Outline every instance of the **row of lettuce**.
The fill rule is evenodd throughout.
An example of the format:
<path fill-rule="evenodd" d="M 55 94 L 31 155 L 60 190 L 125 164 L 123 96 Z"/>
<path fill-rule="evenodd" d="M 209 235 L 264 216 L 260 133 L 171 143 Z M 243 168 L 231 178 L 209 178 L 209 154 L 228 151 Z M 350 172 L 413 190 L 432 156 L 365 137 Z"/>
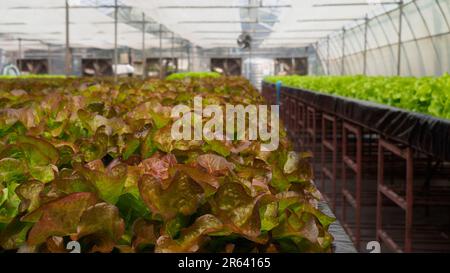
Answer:
<path fill-rule="evenodd" d="M 216 72 L 180 72 L 178 73 L 174 73 L 165 78 L 167 79 L 165 80 L 182 80 L 188 78 L 194 79 L 209 78 L 218 78 L 222 75 Z M 57 75 L 35 74 L 28 74 L 26 75 L 22 75 L 18 76 L 12 75 L 0 75 L 0 80 L 2 79 L 6 80 L 7 79 L 62 79 L 67 77 L 64 75 Z"/>
<path fill-rule="evenodd" d="M 176 119 L 171 117 L 171 108 L 182 103 L 193 109 L 193 96 L 201 95 L 205 103 L 222 105 L 264 104 L 264 100 L 244 78 L 204 78 L 199 79 L 164 81 L 143 81 L 136 79 L 121 79 L 117 84 L 108 79 L 21 79 L 0 81 L 0 251 L 41 252 L 65 252 L 68 241 L 76 240 L 80 243 L 82 252 L 313 252 L 330 252 L 333 239 L 327 228 L 335 220 L 317 209 L 320 195 L 312 182 L 313 175 L 307 154 L 295 153 L 285 131 L 281 130 L 279 149 L 271 152 L 261 151 L 261 141 L 195 140 L 176 140 L 171 137 L 171 128 Z"/>
<path fill-rule="evenodd" d="M 379 103 L 411 111 L 446 119 L 450 119 L 450 75 L 446 74 L 440 77 L 425 77 L 421 78 L 407 77 L 371 77 L 358 75 L 356 76 L 276 76 L 266 77 L 265 82 L 274 83 L 281 81 L 283 85 L 352 98 Z"/>

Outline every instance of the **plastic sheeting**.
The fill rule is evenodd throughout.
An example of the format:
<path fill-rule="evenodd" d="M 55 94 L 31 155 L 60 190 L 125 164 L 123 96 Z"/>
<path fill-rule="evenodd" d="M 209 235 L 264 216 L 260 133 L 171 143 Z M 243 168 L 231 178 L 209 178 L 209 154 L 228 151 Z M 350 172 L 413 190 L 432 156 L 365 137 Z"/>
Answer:
<path fill-rule="evenodd" d="M 403 8 L 400 56 L 400 72 L 398 68 L 399 22 L 400 21 L 398 9 L 368 19 L 367 30 L 363 21 L 353 28 L 348 28 L 345 34 L 341 31 L 333 34 L 328 39 L 321 39 L 316 47 L 324 68 L 324 73 L 332 75 L 341 74 L 358 74 L 377 75 L 425 76 L 440 75 L 449 71 L 450 65 L 450 8 L 450 0 L 418 0 L 405 2 Z M 364 57 L 367 64 L 364 72 Z M 367 41 L 365 44 L 365 35 L 367 33 Z M 366 44 L 367 51 L 363 50 Z"/>
<path fill-rule="evenodd" d="M 254 51 L 277 48 L 303 48 L 313 45 L 317 53 L 318 65 L 314 64 L 314 71 L 326 74 L 350 74 L 424 76 L 440 75 L 450 70 L 450 0 L 404 0 L 400 51 L 399 46 L 399 6 L 395 0 L 235 0 L 120 0 L 118 35 L 118 45 L 140 50 L 142 46 L 142 31 L 139 23 L 128 23 L 127 19 L 140 21 L 144 12 L 149 21 L 145 43 L 147 48 L 156 48 L 160 46 L 158 28 L 163 24 L 162 49 L 172 48 L 171 32 L 175 34 L 176 47 L 187 45 L 187 41 L 206 50 L 213 48 L 237 48 L 236 38 L 243 32 L 251 33 Z M 0 49 L 18 51 L 18 37 L 23 39 L 23 49 L 45 49 L 47 44 L 65 46 L 65 0 L 0 0 Z M 70 0 L 70 47 L 110 49 L 114 48 L 114 22 L 111 8 L 79 8 L 88 5 L 113 5 L 115 0 Z M 365 16 L 368 16 L 367 33 L 365 29 Z"/>
<path fill-rule="evenodd" d="M 253 46 L 262 48 L 279 47 L 304 47 L 317 41 L 336 30 L 354 22 L 354 18 L 361 18 L 368 14 L 375 14 L 381 7 L 370 3 L 386 2 L 387 0 L 374 1 L 358 0 L 204 0 L 151 0 L 120 0 L 121 10 L 132 8 L 144 12 L 148 18 L 162 24 L 171 31 L 194 44 L 204 48 L 223 47 L 236 47 L 236 40 L 239 34 L 246 30 L 253 36 Z M 65 0 L 0 0 L 0 35 L 13 39 L 20 38 L 39 39 L 44 43 L 65 45 Z M 86 8 L 76 8 L 91 3 L 112 5 L 115 1 L 109 0 L 96 1 L 78 0 L 70 0 L 70 35 L 71 47 L 113 48 L 114 30 L 113 18 L 104 9 Z M 120 21 L 118 41 L 119 45 L 140 49 L 142 42 L 141 30 Z M 158 37 L 154 33 L 149 35 L 147 46 L 159 46 Z M 328 21 L 334 18 L 338 21 Z"/>
<path fill-rule="evenodd" d="M 193 43 L 203 47 L 236 47 L 236 39 L 241 32 L 248 31 L 254 38 L 254 43 L 259 47 L 301 47 L 313 43 L 344 26 L 352 23 L 359 18 L 363 18 L 367 15 L 374 15 L 381 10 L 381 5 L 375 4 L 389 1 L 339 0 L 303 0 L 299 1 L 291 0 L 226 0 L 193 0 L 189 1 L 177 0 L 152 1 L 140 0 L 126 0 L 125 3 L 140 8 L 157 21 L 162 23 Z M 383 11 L 388 7 L 396 8 L 397 4 L 384 6 Z M 336 19 L 336 21 L 329 21 L 329 19 Z"/>
<path fill-rule="evenodd" d="M 3 49 L 18 49 L 18 39 L 29 40 L 37 40 L 33 43 L 22 43 L 29 48 L 33 47 L 39 49 L 47 44 L 58 45 L 64 45 L 66 37 L 65 28 L 66 13 L 64 0 L 2 0 L 0 3 L 0 33 L 3 37 L 0 38 L 1 43 Z M 71 47 L 85 48 L 94 48 L 109 49 L 114 48 L 114 18 L 105 14 L 105 12 L 96 8 L 89 8 L 73 5 L 70 9 L 69 14 L 70 28 L 69 35 Z M 138 49 L 142 49 L 142 30 L 123 23 L 118 23 L 118 45 Z M 146 40 L 146 46 L 158 46 L 159 42 L 158 37 L 153 34 L 147 33 Z M 165 39 L 163 44 L 167 46 L 168 42 Z"/>

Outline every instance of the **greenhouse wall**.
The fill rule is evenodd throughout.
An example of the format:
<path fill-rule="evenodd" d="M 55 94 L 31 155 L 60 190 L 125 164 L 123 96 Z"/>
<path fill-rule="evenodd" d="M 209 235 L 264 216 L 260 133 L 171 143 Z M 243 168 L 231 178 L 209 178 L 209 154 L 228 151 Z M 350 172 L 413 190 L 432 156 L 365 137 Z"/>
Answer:
<path fill-rule="evenodd" d="M 440 75 L 450 70 L 450 27 L 448 15 L 450 11 L 450 1 L 422 0 L 424 1 L 411 1 L 403 6 L 401 25 L 401 39 L 399 36 L 400 8 L 368 19 L 366 24 L 365 20 L 359 20 L 358 24 L 332 35 L 316 44 L 316 48 L 325 74 L 338 75 L 364 74 L 371 75 L 380 75 L 425 76 Z M 399 53 L 400 51 L 400 70 L 398 69 Z M 401 49 L 397 48 L 401 40 Z M 363 68 L 366 62 L 366 69 Z"/>
<path fill-rule="evenodd" d="M 271 48 L 252 50 L 254 51 L 226 48 L 220 48 L 205 50 L 198 57 L 201 63 L 197 71 L 209 70 L 210 62 L 210 58 L 242 58 L 242 75 L 249 79 L 255 87 L 256 86 L 259 90 L 262 80 L 265 76 L 274 75 L 274 62 L 276 58 L 300 58 L 304 57 L 308 58 L 308 65 L 309 63 L 308 71 L 313 74 L 316 74 L 316 59 L 314 50 L 308 49 L 308 47 L 301 47 L 299 48 Z"/>

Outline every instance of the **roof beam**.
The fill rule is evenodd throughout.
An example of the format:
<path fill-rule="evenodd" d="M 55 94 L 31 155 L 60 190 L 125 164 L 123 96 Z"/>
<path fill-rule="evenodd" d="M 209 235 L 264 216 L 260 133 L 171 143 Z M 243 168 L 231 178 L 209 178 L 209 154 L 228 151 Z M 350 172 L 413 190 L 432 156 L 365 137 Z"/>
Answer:
<path fill-rule="evenodd" d="M 44 7 L 46 6 L 40 7 L 35 7 L 21 6 L 18 6 L 14 7 L 6 8 L 9 10 L 40 10 L 44 9 L 48 10 L 55 9 L 64 9 L 67 7 L 63 6 L 56 6 Z M 70 9 L 94 9 L 109 8 L 113 8 L 116 6 L 112 5 L 77 5 L 79 6 L 75 5 L 73 6 L 69 6 Z M 118 5 L 118 8 L 125 9 L 130 9 L 134 7 L 123 5 Z"/>
<path fill-rule="evenodd" d="M 318 28 L 316 29 L 304 29 L 288 30 L 284 31 L 287 32 L 301 32 L 299 33 L 304 32 L 331 32 L 341 30 L 341 28 L 326 29 L 322 29 Z"/>
<path fill-rule="evenodd" d="M 286 38 L 280 37 L 252 37 L 252 40 L 312 40 L 316 41 L 315 40 L 323 38 L 324 37 L 284 37 Z M 224 40 L 228 40 L 232 39 L 234 40 L 237 38 L 235 37 L 224 37 L 226 38 L 220 37 L 203 37 L 205 38 L 200 38 L 200 40 L 220 40 L 218 41 Z"/>
<path fill-rule="evenodd" d="M 280 21 L 278 20 L 258 20 L 254 21 L 246 20 L 226 21 L 205 21 L 199 20 L 201 21 L 180 21 L 176 23 L 181 24 L 239 24 L 244 23 L 251 24 L 270 23 L 277 23 Z"/>
<path fill-rule="evenodd" d="M 332 3 L 318 4 L 314 4 L 313 7 L 332 7 L 351 6 L 362 6 L 381 5 L 398 5 L 400 1 L 386 2 L 375 3 L 371 3 L 368 1 L 364 2 L 360 2 L 346 3 L 345 2 L 341 3 Z"/>
<path fill-rule="evenodd" d="M 157 8 L 160 9 L 239 9 L 270 8 L 290 8 L 293 6 L 289 5 L 218 5 L 198 6 L 178 5 L 175 5 L 171 6 L 161 6 Z"/>
<path fill-rule="evenodd" d="M 353 18 L 330 18 L 312 19 L 300 19 L 296 21 L 299 22 L 304 23 L 307 22 L 335 22 L 348 21 L 365 20 L 365 18 L 363 17 L 355 17 Z"/>
<path fill-rule="evenodd" d="M 203 30 L 199 30 L 197 31 L 193 31 L 193 33 L 204 34 L 228 34 L 239 34 L 243 32 L 241 31 L 236 31 L 232 30 L 228 31 L 215 31 Z M 249 31 L 245 31 L 248 33 L 262 33 L 260 34 L 268 33 L 272 33 L 272 31 L 265 31 L 251 30 Z"/>

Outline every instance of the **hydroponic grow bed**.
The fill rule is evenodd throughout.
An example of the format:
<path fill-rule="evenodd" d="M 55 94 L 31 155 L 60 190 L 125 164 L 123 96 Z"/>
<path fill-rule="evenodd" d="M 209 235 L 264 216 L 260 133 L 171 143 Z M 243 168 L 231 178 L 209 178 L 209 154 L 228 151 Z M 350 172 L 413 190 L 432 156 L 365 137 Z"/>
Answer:
<path fill-rule="evenodd" d="M 275 84 L 264 82 L 262 93 L 270 103 L 280 103 L 280 114 L 292 139 L 301 150 L 309 150 L 315 155 L 314 162 L 318 184 L 336 213 L 358 249 L 362 248 L 363 238 L 363 226 L 371 230 L 370 238 L 376 237 L 378 241 L 387 245 L 386 251 L 407 252 L 446 249 L 443 245 L 448 244 L 442 229 L 433 231 L 437 236 L 426 239 L 418 236 L 422 249 L 413 243 L 414 231 L 413 219 L 420 211 L 415 207 L 437 208 L 450 206 L 450 199 L 448 182 L 450 150 L 450 124 L 448 120 L 384 105 L 321 92 L 311 91 L 282 85 L 278 92 Z M 388 208 L 398 207 L 404 214 L 405 221 L 398 224 L 399 214 L 391 217 L 386 209 L 386 199 L 393 203 Z M 419 219 L 420 224 L 431 228 L 433 224 L 439 222 L 435 219 L 430 222 L 422 222 L 428 216 L 428 212 Z M 387 215 L 390 220 L 383 222 Z M 394 223 L 395 227 L 387 227 Z M 398 230 L 403 231 L 400 236 Z"/>

